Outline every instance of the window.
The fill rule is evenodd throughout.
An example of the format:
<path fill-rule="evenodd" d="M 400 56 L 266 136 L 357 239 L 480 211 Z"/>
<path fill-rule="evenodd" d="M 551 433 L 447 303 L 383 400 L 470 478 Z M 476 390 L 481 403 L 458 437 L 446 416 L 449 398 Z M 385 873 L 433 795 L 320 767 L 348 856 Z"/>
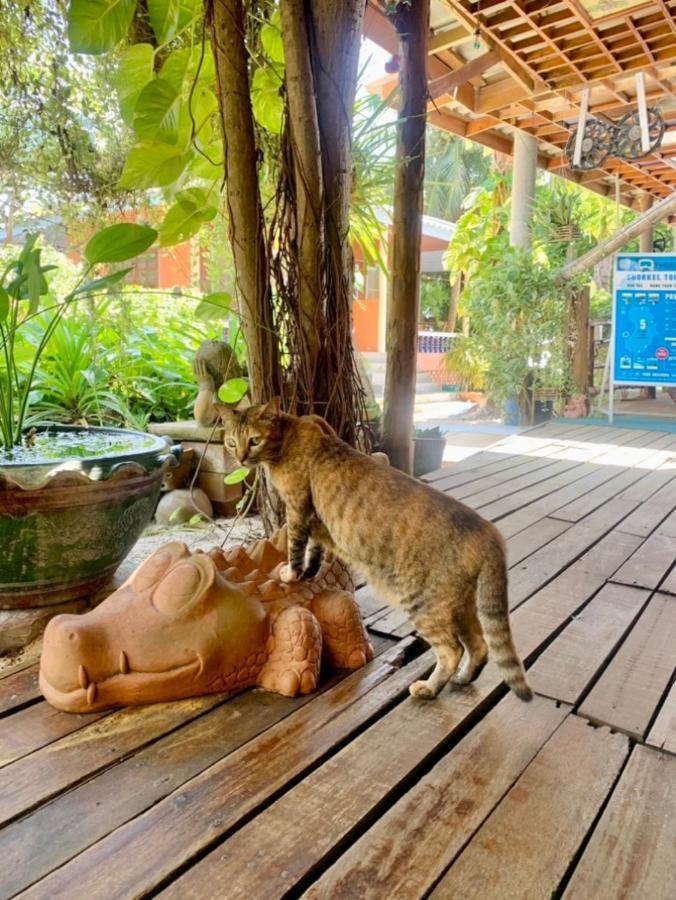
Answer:
<path fill-rule="evenodd" d="M 378 266 L 369 266 L 366 273 L 365 296 L 367 299 L 376 298 L 379 296 L 379 292 L 380 270 Z"/>

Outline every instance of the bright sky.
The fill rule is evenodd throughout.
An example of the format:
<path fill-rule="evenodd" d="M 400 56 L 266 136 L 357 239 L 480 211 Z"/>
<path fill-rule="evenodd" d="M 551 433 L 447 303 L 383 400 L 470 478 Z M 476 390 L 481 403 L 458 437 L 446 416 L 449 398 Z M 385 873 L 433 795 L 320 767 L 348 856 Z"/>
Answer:
<path fill-rule="evenodd" d="M 386 75 L 385 64 L 391 55 L 367 38 L 363 38 L 360 52 L 359 69 L 363 84 L 367 84 Z"/>

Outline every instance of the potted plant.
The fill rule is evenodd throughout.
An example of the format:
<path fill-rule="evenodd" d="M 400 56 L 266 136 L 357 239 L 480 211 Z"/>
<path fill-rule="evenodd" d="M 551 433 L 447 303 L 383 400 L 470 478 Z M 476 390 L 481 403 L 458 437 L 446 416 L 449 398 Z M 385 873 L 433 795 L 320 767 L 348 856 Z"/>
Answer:
<path fill-rule="evenodd" d="M 438 427 L 424 429 L 416 429 L 414 433 L 414 477 L 418 477 L 441 468 L 445 446 L 445 438 Z"/>
<path fill-rule="evenodd" d="M 56 425 L 35 422 L 31 414 L 32 392 L 41 358 L 56 327 L 71 306 L 83 297 L 94 303 L 96 295 L 122 279 L 129 269 L 90 277 L 101 264 L 124 262 L 149 248 L 158 233 L 142 225 L 124 223 L 108 227 L 94 235 L 85 247 L 83 272 L 66 296 L 54 297 L 50 292 L 48 272 L 59 267 L 43 265 L 36 235 L 29 235 L 19 253 L 0 267 L 0 545 L 3 554 L 0 569 L 0 609 L 22 609 L 47 606 L 85 596 L 117 568 L 151 518 L 158 498 L 164 469 L 172 456 L 164 439 L 124 429 Z M 26 323 L 40 323 L 38 344 L 20 339 Z"/>

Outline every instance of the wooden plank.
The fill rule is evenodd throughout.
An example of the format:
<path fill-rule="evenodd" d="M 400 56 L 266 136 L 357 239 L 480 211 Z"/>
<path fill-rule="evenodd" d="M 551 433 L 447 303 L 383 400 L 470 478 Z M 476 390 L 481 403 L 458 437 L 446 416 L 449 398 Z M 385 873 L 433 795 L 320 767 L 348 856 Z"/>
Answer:
<path fill-rule="evenodd" d="M 446 93 L 450 92 L 461 85 L 480 75 L 499 62 L 499 56 L 493 51 L 489 51 L 468 62 L 458 70 L 450 71 L 446 74 L 434 79 L 428 83 L 428 90 L 430 98 L 435 99 Z"/>
<path fill-rule="evenodd" d="M 674 682 L 648 735 L 647 743 L 657 748 L 676 754 L 676 682 Z"/>
<path fill-rule="evenodd" d="M 547 581 L 564 569 L 594 543 L 610 532 L 633 507 L 633 501 L 614 499 L 593 513 L 575 527 L 566 531 L 556 541 L 556 553 L 552 553 L 549 547 L 545 546 L 510 570 L 510 607 L 514 608 Z"/>
<path fill-rule="evenodd" d="M 626 461 L 616 464 L 629 466 L 623 471 L 619 470 L 616 474 L 593 490 L 586 492 L 575 500 L 558 509 L 553 515 L 572 522 L 580 520 L 609 499 L 620 494 L 624 496 L 623 491 L 631 486 L 641 482 L 648 474 L 650 465 L 656 468 L 665 461 L 665 451 L 654 448 L 658 442 L 654 442 L 652 448 L 642 449 L 636 453 L 630 454 L 625 447 L 623 452 L 626 457 Z M 613 465 L 600 457 L 596 462 L 605 465 Z"/>
<path fill-rule="evenodd" d="M 571 716 L 556 731 L 469 844 L 430 896 L 435 899 L 505 897 L 527 900 L 548 900 L 552 897 L 609 792 L 627 756 L 629 743 L 624 736 L 610 734 L 607 730 L 591 728 L 575 716 Z"/>
<path fill-rule="evenodd" d="M 0 825 L 5 823 L 98 771 L 112 765 L 116 760 L 201 714 L 223 701 L 223 694 L 171 703 L 154 704 L 146 707 L 131 707 L 117 711 L 92 724 L 0 769 Z"/>
<path fill-rule="evenodd" d="M 660 591 L 672 595 L 676 595 L 676 566 L 670 570 L 665 579 L 660 585 Z"/>
<path fill-rule="evenodd" d="M 373 664 L 348 676 L 331 690 L 314 698 L 311 702 L 198 775 L 139 816 L 119 828 L 34 885 L 24 896 L 52 899 L 62 893 L 70 896 L 75 883 L 80 897 L 110 899 L 110 873 L 115 872 L 115 898 L 138 897 L 165 881 L 175 871 L 232 829 L 291 782 L 316 766 L 319 761 L 408 693 L 408 684 L 430 671 L 434 659 L 431 651 L 416 659 L 375 685 Z M 496 686 L 496 681 L 481 693 L 474 689 L 446 715 L 438 714 L 447 729 L 451 720 L 466 718 Z M 444 710 L 444 704 L 422 704 Z M 408 705 L 408 699 L 394 710 Z"/>
<path fill-rule="evenodd" d="M 475 710 L 483 693 L 476 685 L 470 692 L 445 692 L 432 703 L 409 698 L 308 775 L 303 781 L 248 823 L 171 885 L 161 896 L 168 898 L 225 897 L 229 900 L 279 898 L 297 890 L 305 877 L 332 849 L 369 818 L 391 792 L 405 790 L 407 783 L 417 781 L 416 769 L 433 753 L 438 754 L 451 745 L 454 734 Z M 250 865 L 242 865 L 242 859 L 251 859 Z"/>
<path fill-rule="evenodd" d="M 530 486 L 543 483 L 576 467 L 576 462 L 554 460 L 545 460 L 543 465 L 542 461 L 528 465 L 523 473 L 516 469 L 511 471 L 508 477 L 500 477 L 494 484 L 492 479 L 486 484 L 474 484 L 470 490 L 462 491 L 464 502 L 473 508 L 478 510 L 506 496 L 511 496 Z"/>
<path fill-rule="evenodd" d="M 613 577 L 613 580 L 621 583 L 654 589 L 658 586 L 674 562 L 675 541 L 673 536 L 662 526 L 656 532 L 649 536 Z"/>
<path fill-rule="evenodd" d="M 36 663 L 27 668 L 11 674 L 0 679 L 0 715 L 15 709 L 27 705 L 41 696 L 38 681 L 39 667 Z"/>
<path fill-rule="evenodd" d="M 508 560 L 510 567 L 516 565 L 543 546 L 548 545 L 556 538 L 570 527 L 569 523 L 549 518 L 545 518 L 535 523 L 507 540 Z"/>
<path fill-rule="evenodd" d="M 309 900 L 375 900 L 393 897 L 402 900 L 424 896 L 526 767 L 568 712 L 539 697 L 527 706 L 511 695 L 502 701 L 391 808 L 387 810 L 303 896 Z"/>
<path fill-rule="evenodd" d="M 651 495 L 641 499 L 641 505 L 622 523 L 621 530 L 644 537 L 654 531 L 676 505 L 676 479 L 673 474 L 673 470 L 667 470 L 670 474 L 669 480 L 658 490 Z M 626 492 L 626 496 L 632 499 L 629 492 Z"/>
<path fill-rule="evenodd" d="M 583 488 L 573 487 L 588 475 L 588 470 L 580 465 L 575 465 L 558 475 L 488 504 L 481 509 L 481 513 L 484 517 L 500 522 L 500 527 L 506 529 L 513 534 L 542 518 L 558 506 L 560 501 L 548 503 L 546 498 L 567 487 L 571 496 L 577 497 Z M 525 521 L 521 521 L 518 528 L 510 527 L 514 520 L 509 516 L 523 509 Z M 518 515 L 515 521 L 520 521 Z"/>
<path fill-rule="evenodd" d="M 368 585 L 365 585 L 354 592 L 361 611 L 362 617 L 365 619 L 376 614 L 387 607 L 387 602 L 381 598 L 373 588 Z"/>
<path fill-rule="evenodd" d="M 552 459 L 562 459 L 562 465 L 567 466 L 558 474 L 552 474 L 549 480 L 537 479 L 535 484 L 517 491 L 512 491 L 505 476 L 523 472 L 523 463 L 502 474 L 505 483 L 496 489 L 497 499 L 492 502 L 481 503 L 468 492 L 474 483 L 479 484 L 480 480 L 473 478 L 461 492 L 469 505 L 479 506 L 482 515 L 493 520 L 499 520 L 504 534 L 510 536 L 569 503 L 579 503 L 581 497 L 586 498 L 597 487 L 618 477 L 618 471 L 602 463 L 607 462 L 617 464 L 618 454 L 625 453 L 631 462 L 652 456 L 665 442 L 666 438 L 673 439 L 673 435 L 666 436 L 655 433 L 646 437 L 646 433 L 626 431 L 617 435 L 617 429 L 601 429 L 602 435 L 613 439 L 617 443 L 597 446 L 590 444 L 570 444 L 557 447 L 553 445 L 543 450 Z M 638 448 L 622 451 L 617 448 L 623 444 L 639 444 Z M 605 500 L 602 495 L 591 507 L 598 506 Z M 657 446 L 646 449 L 643 445 L 647 441 Z M 626 483 L 626 479 L 618 483 L 618 492 Z M 538 506 L 522 510 L 536 501 Z M 457 481 L 469 477 L 457 475 Z M 486 495 L 483 499 L 490 502 L 490 495 Z M 515 517 L 505 519 L 510 513 Z M 445 482 L 446 490 L 451 482 Z M 586 459 L 594 462 L 582 463 Z"/>
<path fill-rule="evenodd" d="M 401 608 L 397 607 L 390 607 L 386 615 L 378 619 L 369 626 L 370 631 L 380 634 L 396 637 L 404 637 L 414 632 L 414 628 L 410 621 Z"/>
<path fill-rule="evenodd" d="M 580 559 L 540 590 L 511 614 L 510 619 L 517 647 L 523 658 L 528 662 L 551 641 L 551 637 L 561 631 L 574 618 L 605 583 L 607 571 L 617 567 L 623 558 L 630 554 L 633 545 L 641 539 L 623 534 L 617 542 L 618 533 L 613 533 L 593 548 L 587 556 Z"/>
<path fill-rule="evenodd" d="M 676 639 L 676 600 L 656 593 L 652 598 L 611 662 L 580 707 L 579 713 L 594 722 L 608 725 L 638 739 L 642 739 L 671 679 L 674 670 Z"/>
<path fill-rule="evenodd" d="M 507 536 L 517 533 L 545 516 L 551 515 L 567 503 L 576 499 L 611 478 L 613 473 L 606 467 L 587 464 L 581 478 L 574 478 L 571 483 L 551 492 L 547 492 L 533 503 L 529 501 L 533 498 L 528 497 L 529 504 L 503 517 L 497 517 L 491 512 L 491 518 L 498 518 L 501 531 Z M 624 503 L 628 515 L 638 506 L 640 500 L 617 497 L 614 502 Z M 486 507 L 481 513 L 487 515 L 490 508 Z M 576 469 L 570 472 L 575 473 Z"/>
<path fill-rule="evenodd" d="M 492 460 L 481 466 L 456 471 L 454 467 L 446 470 L 445 477 L 433 482 L 433 486 L 442 491 L 454 495 L 459 487 L 472 483 L 480 483 L 482 480 L 521 466 L 534 457 L 521 455 L 517 456 L 506 454 L 502 455 L 492 454 Z"/>
<path fill-rule="evenodd" d="M 106 711 L 77 715 L 59 711 L 43 701 L 14 713 L 6 722 L 0 734 L 0 768 L 88 725 L 108 715 Z"/>
<path fill-rule="evenodd" d="M 649 596 L 648 592 L 620 585 L 607 584 L 601 590 L 533 664 L 528 673 L 532 688 L 539 693 L 574 705 L 598 670 L 613 651 L 644 606 Z"/>
<path fill-rule="evenodd" d="M 289 699 L 263 691 L 249 691 L 230 700 L 88 781 L 60 796 L 0 832 L 0 854 L 4 862 L 0 890 L 2 900 L 26 888 L 121 825 L 143 812 L 226 755 L 313 700 L 317 695 Z M 371 664 L 369 683 L 373 686 L 391 675 L 403 646 L 390 651 Z M 362 678 L 361 689 L 367 687 Z"/>
<path fill-rule="evenodd" d="M 673 460 L 664 464 L 656 470 L 649 473 L 639 483 L 635 484 L 623 491 L 622 496 L 639 499 L 643 503 L 663 490 L 667 495 L 666 487 L 670 485 L 671 506 L 676 505 L 676 470 Z M 643 532 L 644 537 L 652 529 Z M 669 508 L 670 504 L 666 501 L 665 505 Z"/>
<path fill-rule="evenodd" d="M 676 758 L 640 746 L 636 746 L 601 818 L 563 895 L 566 900 L 617 900 L 621 898 L 649 898 L 653 900 L 673 900 L 676 881 Z"/>

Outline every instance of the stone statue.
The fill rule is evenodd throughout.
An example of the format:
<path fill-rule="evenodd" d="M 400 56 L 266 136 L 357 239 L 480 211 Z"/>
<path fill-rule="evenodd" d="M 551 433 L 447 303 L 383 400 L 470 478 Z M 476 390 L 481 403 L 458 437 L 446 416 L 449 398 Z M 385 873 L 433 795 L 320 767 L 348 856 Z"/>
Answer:
<path fill-rule="evenodd" d="M 314 580 L 283 584 L 278 573 L 287 560 L 286 528 L 263 540 L 225 552 L 218 547 L 206 553 L 191 553 L 183 542 L 170 542 L 154 552 L 118 590 L 92 611 L 82 615 L 58 615 L 50 621 L 45 632 L 40 669 L 40 687 L 47 701 L 59 709 L 80 714 L 113 706 L 165 701 L 224 691 L 235 691 L 254 685 L 291 697 L 316 690 L 322 658 L 333 668 L 357 669 L 374 657 L 353 592 L 354 586 L 348 569 L 336 559 L 325 561 Z"/>
<path fill-rule="evenodd" d="M 192 489 L 186 487 L 191 479 L 194 465 L 195 451 L 191 448 L 187 448 L 182 451 L 180 460 L 177 465 L 169 468 L 165 471 L 162 482 L 162 495 L 155 512 L 155 519 L 158 524 L 166 525 L 186 523 L 199 514 L 203 519 L 212 520 L 214 512 L 211 502 L 205 491 L 194 485 Z"/>
<path fill-rule="evenodd" d="M 226 379 L 241 377 L 242 369 L 231 346 L 223 341 L 207 340 L 201 344 L 196 353 L 193 363 L 193 372 L 198 385 L 198 395 L 194 405 L 194 413 L 195 419 L 200 426 L 208 426 L 213 425 L 217 418 L 213 411 L 213 403 L 216 398 L 219 389 Z"/>

